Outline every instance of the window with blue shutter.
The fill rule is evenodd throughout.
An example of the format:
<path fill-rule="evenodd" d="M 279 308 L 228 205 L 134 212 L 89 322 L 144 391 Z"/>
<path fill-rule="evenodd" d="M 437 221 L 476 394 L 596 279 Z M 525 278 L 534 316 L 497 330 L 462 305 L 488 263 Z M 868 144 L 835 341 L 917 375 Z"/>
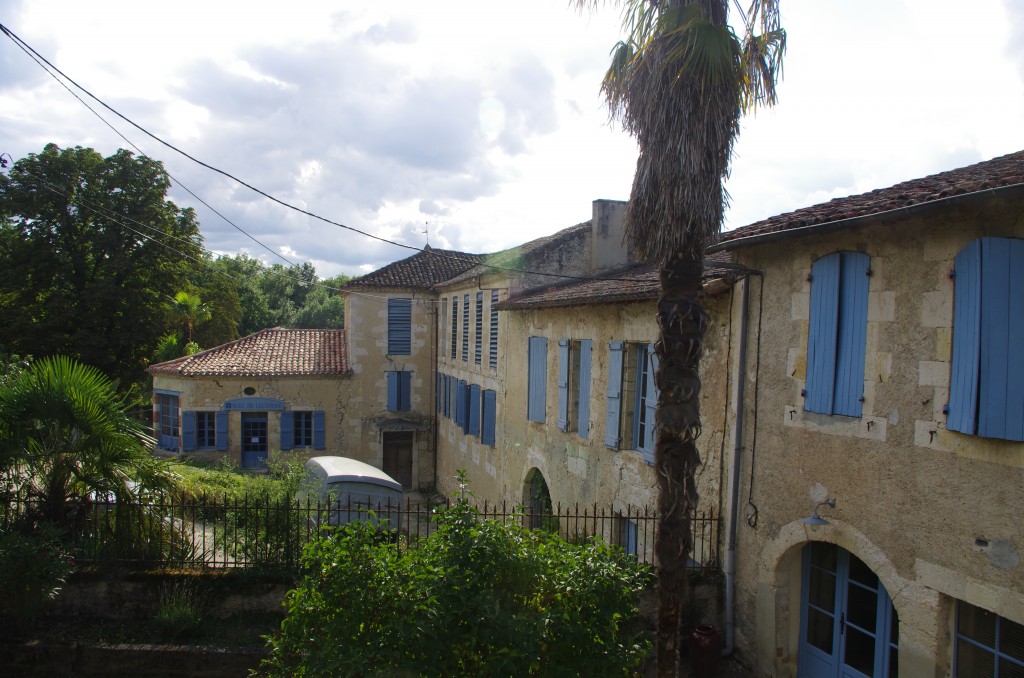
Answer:
<path fill-rule="evenodd" d="M 154 389 L 156 397 L 156 410 L 155 414 L 158 445 L 162 450 L 177 451 L 179 447 L 179 392 Z"/>
<path fill-rule="evenodd" d="M 444 377 L 441 373 L 437 373 L 436 388 L 435 398 L 436 408 L 436 412 L 442 412 L 442 406 L 443 382 Z"/>
<path fill-rule="evenodd" d="M 325 449 L 325 413 L 322 411 L 313 411 L 313 448 L 317 450 Z"/>
<path fill-rule="evenodd" d="M 481 443 L 485 445 L 495 446 L 496 412 L 496 392 L 493 390 L 484 390 L 482 393 L 482 416 Z"/>
<path fill-rule="evenodd" d="M 469 435 L 480 436 L 481 405 L 481 386 L 474 384 L 469 388 L 469 422 L 468 431 Z"/>
<path fill-rule="evenodd" d="M 954 324 L 947 429 L 987 437 L 1018 441 L 1024 440 L 1024 353 L 1019 349 L 1024 343 L 1024 240 L 1009 238 L 982 238 L 969 244 L 956 256 L 954 274 Z"/>
<path fill-rule="evenodd" d="M 452 297 L 451 320 L 450 353 L 450 358 L 454 361 L 457 357 L 458 325 L 458 298 L 457 295 Z"/>
<path fill-rule="evenodd" d="M 282 451 L 294 449 L 325 449 L 325 416 L 323 411 L 288 410 L 280 412 L 280 447 Z"/>
<path fill-rule="evenodd" d="M 412 300 L 408 298 L 389 298 L 388 303 L 388 355 L 411 355 L 412 327 L 411 323 L 412 307 Z"/>
<path fill-rule="evenodd" d="M 455 420 L 456 425 L 465 428 L 468 417 L 466 409 L 466 400 L 464 394 L 466 387 L 466 382 L 463 380 L 457 380 L 455 383 L 454 402 L 456 415 Z"/>
<path fill-rule="evenodd" d="M 569 391 L 570 369 L 570 343 L 568 339 L 562 339 L 558 340 L 559 353 L 557 387 L 558 391 L 558 399 L 557 428 L 562 431 L 569 431 Z"/>
<path fill-rule="evenodd" d="M 216 413 L 211 411 L 195 412 L 196 420 L 196 439 L 195 441 L 196 449 L 212 449 L 216 447 Z"/>
<path fill-rule="evenodd" d="M 488 362 L 490 369 L 497 370 L 498 352 L 498 310 L 495 306 L 498 304 L 499 296 L 497 290 L 492 290 L 490 301 L 490 321 L 489 344 L 489 360 Z"/>
<path fill-rule="evenodd" d="M 480 365 L 482 361 L 482 340 L 483 318 L 483 291 L 477 291 L 475 301 L 475 325 L 474 348 L 474 363 Z"/>
<path fill-rule="evenodd" d="M 450 407 L 450 399 L 451 377 L 450 375 L 443 375 L 443 392 L 442 396 L 443 406 L 443 416 L 450 418 L 451 414 Z"/>
<path fill-rule="evenodd" d="M 528 395 L 527 412 L 529 421 L 544 423 L 546 416 L 546 378 L 547 356 L 547 340 L 543 337 L 530 337 L 528 347 Z"/>
<path fill-rule="evenodd" d="M 462 335 L 461 352 L 461 357 L 464 362 L 468 362 L 469 352 L 469 322 L 470 312 L 469 295 L 467 292 L 463 297 Z"/>
<path fill-rule="evenodd" d="M 810 309 L 805 397 L 805 411 L 859 417 L 862 413 L 870 257 L 865 253 L 843 251 L 830 254 L 815 261 L 812 267 Z"/>
<path fill-rule="evenodd" d="M 611 449 L 619 449 L 621 443 L 620 432 L 624 347 L 624 343 L 620 341 L 610 342 L 609 367 L 606 396 L 606 412 L 604 444 Z"/>
<path fill-rule="evenodd" d="M 228 447 L 228 412 L 223 410 L 215 412 L 216 449 L 219 451 L 226 451 Z"/>
<path fill-rule="evenodd" d="M 658 359 L 653 349 L 653 345 L 637 346 L 637 362 L 635 392 L 636 398 L 634 413 L 634 448 L 642 452 L 645 463 L 653 464 L 654 458 L 654 447 L 656 439 L 655 428 L 655 419 L 658 394 L 654 377 L 658 364 Z"/>
<path fill-rule="evenodd" d="M 579 345 L 579 369 L 578 392 L 578 423 L 577 428 L 579 437 L 586 439 L 589 437 L 589 416 L 591 367 L 592 357 L 592 340 L 580 340 Z"/>
<path fill-rule="evenodd" d="M 462 400 L 462 433 L 468 433 L 473 420 L 473 401 L 471 397 L 474 388 L 468 384 L 470 382 L 464 381 L 460 390 L 460 397 Z"/>
<path fill-rule="evenodd" d="M 196 412 L 187 411 L 181 413 L 181 429 L 182 447 L 183 451 L 194 451 L 196 448 Z"/>
<path fill-rule="evenodd" d="M 387 407 L 388 411 L 407 411 L 411 409 L 411 371 L 392 371 L 387 373 Z"/>

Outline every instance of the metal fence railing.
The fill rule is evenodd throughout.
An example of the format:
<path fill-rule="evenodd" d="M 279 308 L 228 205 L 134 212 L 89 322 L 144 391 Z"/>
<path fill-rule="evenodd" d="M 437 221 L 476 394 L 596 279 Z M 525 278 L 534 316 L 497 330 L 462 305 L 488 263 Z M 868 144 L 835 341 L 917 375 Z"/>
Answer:
<path fill-rule="evenodd" d="M 78 563 L 119 563 L 145 567 L 247 568 L 297 570 L 304 546 L 320 532 L 320 526 L 369 518 L 397 533 L 393 542 L 397 548 L 410 548 L 436 530 L 438 511 L 451 501 L 431 502 L 407 500 L 399 505 L 369 505 L 365 502 L 351 502 L 344 505 L 272 500 L 254 495 L 240 499 L 207 496 L 198 499 L 178 500 L 169 495 L 157 495 L 127 506 L 101 500 L 80 504 L 73 515 L 75 540 L 69 545 Z M 528 507 L 485 503 L 475 505 L 482 518 L 520 522 L 526 527 L 556 531 L 568 540 L 582 540 L 597 536 L 635 555 L 639 561 L 653 565 L 657 516 L 651 509 L 630 507 L 623 511 L 581 506 Z M 688 567 L 694 572 L 709 574 L 717 571 L 719 519 L 708 511 L 692 518 L 693 546 Z M 0 507 L 0 526 L 7 528 L 18 521 L 32 520 L 41 507 L 34 500 L 18 499 Z"/>

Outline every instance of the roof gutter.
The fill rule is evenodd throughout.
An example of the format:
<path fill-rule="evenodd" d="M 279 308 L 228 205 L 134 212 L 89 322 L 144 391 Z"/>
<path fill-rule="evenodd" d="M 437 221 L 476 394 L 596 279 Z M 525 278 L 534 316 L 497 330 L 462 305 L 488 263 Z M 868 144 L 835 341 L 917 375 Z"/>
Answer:
<path fill-rule="evenodd" d="M 1024 196 L 1024 182 L 942 198 L 905 207 L 867 214 L 834 221 L 722 241 L 708 248 L 706 254 L 730 250 L 741 247 L 770 243 L 790 238 L 829 233 L 856 228 L 873 223 L 884 223 L 907 218 L 936 209 L 953 206 L 985 197 L 1010 197 L 1018 193 Z"/>

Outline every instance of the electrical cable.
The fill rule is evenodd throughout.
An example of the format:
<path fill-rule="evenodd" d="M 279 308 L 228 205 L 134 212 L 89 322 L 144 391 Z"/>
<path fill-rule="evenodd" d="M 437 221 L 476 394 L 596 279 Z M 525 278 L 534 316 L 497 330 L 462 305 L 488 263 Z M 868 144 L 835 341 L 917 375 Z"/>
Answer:
<path fill-rule="evenodd" d="M 203 167 L 232 180 L 271 201 L 309 217 L 390 245 L 419 252 L 427 251 L 422 248 L 390 240 L 332 220 L 286 202 L 252 185 L 225 171 L 202 161 L 152 133 L 101 100 L 58 68 L 0 22 L 0 30 L 20 48 L 42 67 L 44 63 L 54 71 L 104 108 L 162 145 Z M 438 250 L 430 249 L 431 253 L 439 257 L 463 263 L 469 263 L 493 270 L 529 275 L 543 276 L 573 280 L 602 280 L 626 282 L 633 282 L 628 278 L 610 278 L 591 276 L 580 276 L 506 267 L 479 261 L 472 261 L 464 257 L 449 253 L 441 254 Z"/>

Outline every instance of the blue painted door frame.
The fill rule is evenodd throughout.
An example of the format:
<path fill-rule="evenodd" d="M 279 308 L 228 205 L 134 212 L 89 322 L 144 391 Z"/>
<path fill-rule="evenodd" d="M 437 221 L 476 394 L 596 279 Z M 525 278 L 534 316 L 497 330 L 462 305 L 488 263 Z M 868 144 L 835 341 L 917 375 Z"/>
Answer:
<path fill-rule="evenodd" d="M 844 549 L 824 542 L 812 542 L 804 546 L 798 675 L 802 678 L 884 678 L 896 674 L 898 646 L 898 618 L 889 595 L 877 576 L 861 561 Z"/>
<path fill-rule="evenodd" d="M 266 468 L 268 448 L 268 416 L 266 412 L 246 412 L 242 411 L 241 416 L 242 446 L 241 455 L 242 468 Z"/>

